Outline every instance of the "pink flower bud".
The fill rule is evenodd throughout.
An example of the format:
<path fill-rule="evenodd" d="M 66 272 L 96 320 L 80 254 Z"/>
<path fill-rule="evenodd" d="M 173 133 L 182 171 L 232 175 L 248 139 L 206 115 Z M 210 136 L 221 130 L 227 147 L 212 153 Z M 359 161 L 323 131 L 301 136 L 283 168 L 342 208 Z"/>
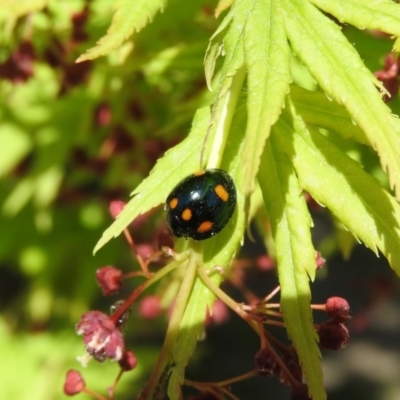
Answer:
<path fill-rule="evenodd" d="M 151 244 L 147 243 L 141 243 L 136 245 L 137 254 L 140 255 L 143 260 L 147 260 L 148 259 L 156 253 L 156 251 L 154 247 Z"/>
<path fill-rule="evenodd" d="M 140 309 L 139 311 L 141 316 L 146 319 L 152 319 L 158 317 L 162 311 L 161 300 L 159 296 L 157 295 L 147 295 L 149 296 L 144 297 L 140 303 Z"/>
<path fill-rule="evenodd" d="M 80 372 L 76 371 L 76 370 L 71 369 L 67 371 L 64 387 L 64 393 L 68 396 L 72 396 L 77 394 L 81 392 L 85 387 L 85 383 Z"/>
<path fill-rule="evenodd" d="M 116 200 L 114 200 L 110 202 L 109 207 L 109 211 L 112 218 L 116 219 L 117 217 L 123 209 L 126 203 L 122 201 Z"/>
<path fill-rule="evenodd" d="M 122 271 L 112 266 L 106 266 L 99 268 L 96 272 L 96 279 L 100 286 L 102 291 L 105 296 L 113 294 L 121 288 L 122 284 Z"/>
<path fill-rule="evenodd" d="M 229 320 L 230 313 L 229 315 L 229 310 L 225 303 L 219 299 L 215 299 L 217 300 L 214 302 L 212 313 L 211 314 L 207 308 L 206 323 L 207 324 L 221 325 Z"/>
<path fill-rule="evenodd" d="M 133 352 L 131 351 L 125 351 L 120 361 L 119 359 L 119 364 L 122 370 L 127 371 L 129 371 L 135 368 L 137 364 L 137 359 Z"/>
<path fill-rule="evenodd" d="M 344 299 L 340 297 L 331 297 L 327 300 L 325 308 L 327 313 L 332 320 L 336 322 L 341 323 L 346 322 L 350 317 L 349 313 L 350 309 L 348 302 Z"/>
<path fill-rule="evenodd" d="M 258 257 L 257 256 L 256 264 L 259 269 L 266 272 L 273 270 L 275 267 L 275 263 L 273 259 L 269 256 L 265 254 Z"/>
<path fill-rule="evenodd" d="M 326 261 L 323 257 L 322 257 L 320 252 L 316 252 L 316 258 L 315 256 L 316 264 L 316 268 L 317 270 L 322 268 L 325 265 Z"/>

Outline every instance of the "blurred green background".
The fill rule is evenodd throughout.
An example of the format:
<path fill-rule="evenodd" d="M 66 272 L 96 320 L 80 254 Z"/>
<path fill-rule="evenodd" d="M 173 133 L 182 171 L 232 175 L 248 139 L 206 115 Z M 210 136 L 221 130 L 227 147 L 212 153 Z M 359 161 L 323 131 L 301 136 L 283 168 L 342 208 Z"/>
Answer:
<path fill-rule="evenodd" d="M 106 31 L 111 21 L 113 1 L 60 0 L 56 1 L 2 1 L 0 5 L 1 40 L 0 53 L 0 295 L 0 335 L 1 363 L 0 398 L 40 400 L 64 398 L 62 387 L 67 368 L 80 368 L 75 358 L 84 352 L 83 343 L 73 330 L 82 312 L 98 307 L 106 312 L 115 299 L 103 299 L 94 278 L 95 270 L 104 265 L 115 265 L 126 272 L 139 268 L 123 239 L 114 240 L 94 257 L 92 253 L 95 244 L 112 220 L 108 211 L 109 201 L 117 199 L 128 201 L 129 194 L 168 148 L 183 138 L 189 128 L 194 110 L 206 99 L 202 63 L 208 37 L 217 24 L 209 12 L 207 3 L 195 1 L 181 8 L 178 2 L 171 4 L 170 12 L 159 15 L 151 26 L 129 43 L 108 57 L 75 65 L 76 58 L 95 43 Z M 110 377 L 107 386 L 111 384 L 118 371 L 117 366 L 110 364 L 98 365 L 93 363 L 84 373 L 89 385 L 105 391 L 104 376 Z M 154 360 L 157 342 L 151 346 L 141 345 L 134 353 L 144 353 L 138 369 L 129 376 L 142 376 L 144 365 Z M 153 242 L 152 230 L 143 226 L 135 239 L 147 243 Z"/>

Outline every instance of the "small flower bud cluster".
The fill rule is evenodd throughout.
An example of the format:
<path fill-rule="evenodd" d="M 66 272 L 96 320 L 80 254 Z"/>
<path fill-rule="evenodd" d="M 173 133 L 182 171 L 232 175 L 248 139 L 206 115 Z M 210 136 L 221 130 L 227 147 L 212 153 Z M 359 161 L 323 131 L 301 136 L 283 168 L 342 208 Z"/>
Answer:
<path fill-rule="evenodd" d="M 86 346 L 86 350 L 90 356 L 101 362 L 108 358 L 112 360 L 120 361 L 124 353 L 124 341 L 121 333 L 109 316 L 99 311 L 91 311 L 86 313 L 82 316 L 80 322 L 76 325 L 76 330 L 78 334 L 83 336 L 83 339 Z"/>
<path fill-rule="evenodd" d="M 349 340 L 349 333 L 347 327 L 343 324 L 350 319 L 350 308 L 347 300 L 340 297 L 330 297 L 325 304 L 325 310 L 331 319 L 319 325 L 317 331 L 320 345 L 325 348 L 331 350 L 339 350 L 348 344 Z"/>

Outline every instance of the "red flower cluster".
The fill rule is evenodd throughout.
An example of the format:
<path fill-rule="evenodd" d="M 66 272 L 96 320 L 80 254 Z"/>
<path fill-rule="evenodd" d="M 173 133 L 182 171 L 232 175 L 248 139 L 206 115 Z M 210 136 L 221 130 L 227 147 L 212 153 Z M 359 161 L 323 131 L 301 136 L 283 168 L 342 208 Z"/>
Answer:
<path fill-rule="evenodd" d="M 99 311 L 91 311 L 82 315 L 80 322 L 76 325 L 76 330 L 78 334 L 83 336 L 83 339 L 86 346 L 86 350 L 90 356 L 101 362 L 108 358 L 117 361 L 121 360 L 124 354 L 124 341 L 121 333 L 109 316 Z"/>

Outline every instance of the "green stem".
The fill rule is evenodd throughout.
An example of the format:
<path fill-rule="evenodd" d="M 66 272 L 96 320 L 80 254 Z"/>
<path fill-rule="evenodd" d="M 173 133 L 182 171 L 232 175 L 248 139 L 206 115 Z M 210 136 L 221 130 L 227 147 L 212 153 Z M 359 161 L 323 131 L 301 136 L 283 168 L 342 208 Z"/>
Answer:
<path fill-rule="evenodd" d="M 218 102 L 223 101 L 222 109 L 221 111 L 212 145 L 211 146 L 211 152 L 207 164 L 207 168 L 215 168 L 219 167 L 223 153 L 234 115 L 236 110 L 236 106 L 242 89 L 245 76 L 245 66 L 239 69 L 233 77 L 230 88 L 226 93 L 223 99 L 217 101 L 214 107 L 219 107 Z M 209 132 L 208 131 L 205 140 L 206 140 Z"/>
<path fill-rule="evenodd" d="M 206 286 L 222 301 L 250 325 L 257 334 L 260 334 L 257 323 L 254 318 L 250 319 L 247 313 L 243 310 L 241 305 L 235 301 L 228 295 L 217 286 L 210 278 L 205 268 L 200 266 L 197 271 L 201 279 Z"/>
<path fill-rule="evenodd" d="M 255 376 L 257 376 L 257 372 L 253 369 L 251 370 L 238 376 L 221 381 L 215 382 L 198 382 L 186 379 L 185 380 L 185 385 L 194 387 L 199 388 L 201 388 L 209 386 L 216 386 L 221 387 L 230 386 L 231 384 L 239 382 Z"/>
<path fill-rule="evenodd" d="M 135 300 L 143 291 L 163 277 L 181 264 L 184 260 L 185 259 L 174 261 L 169 264 L 156 273 L 149 279 L 135 289 L 121 306 L 117 310 L 110 318 L 115 322 L 128 310 Z"/>
<path fill-rule="evenodd" d="M 140 395 L 139 400 L 153 400 L 155 397 L 155 392 L 166 367 L 171 360 L 179 331 L 180 326 L 195 279 L 197 267 L 200 263 L 202 253 L 200 244 L 192 241 L 189 245 L 189 257 L 187 261 L 186 270 L 173 309 L 162 348 L 161 353 L 153 370 L 149 380 L 146 386 Z"/>
<path fill-rule="evenodd" d="M 286 376 L 293 385 L 298 384 L 297 380 L 293 376 L 284 363 L 270 344 L 265 333 L 264 329 L 261 330 L 258 322 L 254 319 L 250 319 L 247 313 L 243 310 L 241 305 L 233 300 L 232 298 L 225 293 L 217 286 L 214 283 L 209 277 L 204 267 L 199 267 L 197 270 L 200 277 L 208 288 L 229 307 L 247 322 L 260 337 L 264 343 L 264 347 L 268 347 L 273 354 L 277 362 Z M 284 326 L 283 323 L 279 323 L 279 327 L 280 326 Z M 278 323 L 274 323 L 272 324 L 277 325 Z"/>

